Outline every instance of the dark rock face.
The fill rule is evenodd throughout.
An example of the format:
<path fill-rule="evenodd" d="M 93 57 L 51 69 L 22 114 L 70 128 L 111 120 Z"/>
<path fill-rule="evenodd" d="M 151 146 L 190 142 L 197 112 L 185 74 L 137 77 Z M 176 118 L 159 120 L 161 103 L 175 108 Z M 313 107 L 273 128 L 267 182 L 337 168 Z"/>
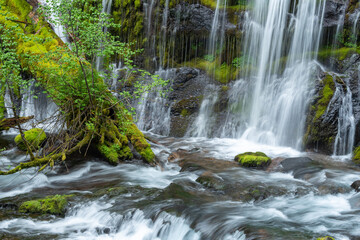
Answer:
<path fill-rule="evenodd" d="M 306 132 L 304 136 L 304 144 L 305 148 L 329 154 L 331 154 L 333 150 L 335 138 L 337 133 L 338 119 L 338 113 L 341 101 L 340 99 L 333 99 L 336 88 L 334 77 L 327 73 L 320 71 L 316 75 L 315 94 L 309 108 L 306 125 Z"/>
<path fill-rule="evenodd" d="M 176 30 L 176 32 L 181 33 L 207 35 L 211 32 L 214 16 L 215 12 L 211 9 L 204 6 L 200 4 L 190 4 L 182 2 L 183 3 L 178 4 L 175 8 L 171 9 L 169 19 L 169 27 L 172 31 Z M 225 31 L 234 30 L 237 27 L 233 24 L 228 21 L 225 25 Z"/>
<path fill-rule="evenodd" d="M 343 15 L 347 5 L 347 1 L 343 0 L 331 0 L 326 2 L 324 17 L 323 26 L 326 27 L 334 27 L 338 26 L 339 23 L 340 25 L 340 16 Z"/>
<path fill-rule="evenodd" d="M 176 6 L 175 8 L 170 11 L 170 20 L 169 18 L 170 25 L 170 29 L 175 29 L 179 32 L 194 33 L 208 33 L 211 31 L 213 18 L 214 18 L 214 11 L 204 6 L 199 4 L 195 4 L 181 3 Z"/>
<path fill-rule="evenodd" d="M 355 189 L 356 192 L 360 192 L 360 180 L 358 180 L 356 181 L 351 184 L 351 188 Z"/>
<path fill-rule="evenodd" d="M 360 143 L 360 130 L 359 126 L 360 120 L 360 70 L 360 55 L 356 54 L 355 54 L 351 56 L 346 65 L 348 66 L 345 71 L 345 74 L 348 76 L 349 80 L 350 89 L 352 94 L 353 112 L 355 120 L 356 127 L 355 130 L 355 137 L 354 142 L 357 147 Z"/>
<path fill-rule="evenodd" d="M 184 67 L 176 70 L 176 73 L 174 77 L 172 87 L 173 91 L 169 95 L 169 101 L 173 103 L 170 111 L 171 121 L 171 125 L 170 136 L 180 137 L 184 136 L 187 130 L 189 125 L 194 119 L 196 117 L 201 105 L 202 100 L 205 87 L 208 83 L 212 81 L 206 74 L 198 70 L 193 68 Z"/>

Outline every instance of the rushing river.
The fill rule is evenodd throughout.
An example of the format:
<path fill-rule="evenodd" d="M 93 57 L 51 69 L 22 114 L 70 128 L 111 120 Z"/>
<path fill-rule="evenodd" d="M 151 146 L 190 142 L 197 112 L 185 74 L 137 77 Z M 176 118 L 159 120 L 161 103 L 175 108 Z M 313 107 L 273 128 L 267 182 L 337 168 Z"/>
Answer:
<path fill-rule="evenodd" d="M 244 140 L 192 138 L 177 139 L 151 135 L 155 142 L 153 148 L 159 159 L 161 167 L 151 167 L 139 161 L 134 161 L 112 166 L 95 157 L 73 159 L 74 164 L 37 174 L 33 170 L 29 169 L 13 175 L 0 177 L 0 236 L 4 239 L 130 239 L 138 240 L 165 239 L 314 239 L 320 236 L 330 235 L 338 239 L 355 239 L 360 236 L 360 194 L 351 189 L 350 184 L 359 178 L 359 170 L 353 167 L 347 160 L 335 159 L 325 156 L 302 153 L 290 148 L 274 147 L 252 143 Z M 295 169 L 286 171 L 276 168 L 272 171 L 251 170 L 239 167 L 233 160 L 234 156 L 242 151 L 263 151 L 272 157 L 291 157 L 308 156 L 315 161 L 310 164 L 297 165 Z M 44 216 L 21 214 L 16 211 L 18 204 L 23 201 L 56 194 L 73 194 L 64 217 Z M 3 168 L 24 160 L 25 156 L 18 152 L 15 147 L 3 152 L 0 158 Z M 213 175 L 219 185 L 207 186 L 195 181 L 205 172 Z M 12 137 L 4 135 L 2 144 Z M 168 159 L 171 152 L 176 152 L 177 156 Z"/>

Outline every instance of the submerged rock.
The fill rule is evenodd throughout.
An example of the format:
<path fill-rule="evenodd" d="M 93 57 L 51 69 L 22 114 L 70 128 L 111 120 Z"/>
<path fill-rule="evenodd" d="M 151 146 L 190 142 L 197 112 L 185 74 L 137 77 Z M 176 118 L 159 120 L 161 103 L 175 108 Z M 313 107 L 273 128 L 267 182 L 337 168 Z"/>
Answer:
<path fill-rule="evenodd" d="M 49 196 L 43 199 L 39 199 L 35 200 L 27 201 L 21 204 L 19 210 L 24 213 L 32 213 L 45 214 L 64 215 L 66 210 L 66 207 L 68 203 L 67 199 L 73 196 L 71 195 L 57 195 L 53 196 Z"/>
<path fill-rule="evenodd" d="M 269 166 L 271 162 L 271 158 L 270 158 L 265 154 L 261 152 L 245 152 L 247 153 L 240 154 L 236 156 L 234 160 L 244 167 L 254 168 L 263 169 L 268 166 Z"/>
<path fill-rule="evenodd" d="M 202 173 L 200 177 L 196 179 L 196 181 L 206 187 L 215 189 L 216 190 L 223 190 L 225 186 L 224 181 L 219 177 L 212 173 L 207 171 L 207 172 Z"/>
<path fill-rule="evenodd" d="M 360 180 L 358 180 L 356 181 L 351 184 L 351 188 L 355 189 L 356 192 L 360 192 Z"/>
<path fill-rule="evenodd" d="M 302 178 L 305 176 L 303 175 L 314 173 L 320 171 L 321 169 L 313 160 L 307 157 L 298 157 L 294 158 L 288 158 L 284 160 L 281 162 L 282 170 L 285 172 L 292 172 L 295 178 Z"/>
<path fill-rule="evenodd" d="M 39 128 L 35 128 L 24 132 L 24 136 L 26 140 L 33 149 L 39 149 L 41 145 L 46 139 L 46 136 L 45 131 Z M 21 150 L 26 151 L 27 149 L 25 144 L 20 134 L 15 137 L 15 142 L 16 144 Z"/>

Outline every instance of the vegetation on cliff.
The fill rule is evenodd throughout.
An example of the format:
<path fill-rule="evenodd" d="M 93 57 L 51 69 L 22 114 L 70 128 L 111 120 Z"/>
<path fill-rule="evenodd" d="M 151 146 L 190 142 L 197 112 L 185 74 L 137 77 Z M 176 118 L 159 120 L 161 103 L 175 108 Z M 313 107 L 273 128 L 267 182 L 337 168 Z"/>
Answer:
<path fill-rule="evenodd" d="M 131 57 L 136 53 L 129 44 L 116 41 L 109 33 L 103 31 L 104 28 L 114 28 L 118 27 L 101 9 L 84 0 L 62 1 L 61 5 L 53 1 L 52 8 L 46 7 L 40 12 L 31 6 L 24 0 L 0 0 L 0 39 L 2 55 L 1 62 L 1 83 L 2 95 L 6 90 L 13 99 L 21 95 L 20 89 L 26 89 L 29 79 L 35 78 L 60 109 L 60 114 L 57 119 L 59 130 L 55 139 L 49 139 L 46 149 L 40 153 L 33 154 L 30 145 L 22 131 L 20 135 L 30 155 L 30 162 L 23 163 L 11 170 L 0 174 L 10 174 L 21 170 L 25 168 L 39 166 L 41 171 L 48 165 L 53 166 L 56 161 L 65 161 L 67 157 L 78 150 L 86 155 L 90 145 L 94 145 L 105 157 L 111 164 L 117 164 L 119 160 L 132 158 L 130 143 L 147 163 L 155 164 L 155 156 L 143 135 L 132 122 L 132 118 L 127 104 L 132 96 L 129 92 L 121 92 L 119 101 L 109 90 L 103 78 L 96 70 L 96 61 L 98 57 L 108 58 L 114 55 L 119 55 L 131 71 L 135 71 L 131 65 Z M 44 17 L 54 24 L 65 26 L 66 34 L 71 40 L 68 47 L 55 35 Z M 135 92 L 142 93 L 157 84 L 165 84 L 161 79 L 155 78 L 153 85 L 143 86 Z M 142 71 L 140 75 L 149 75 Z M 14 104 L 14 114 L 17 110 Z M 134 84 L 140 86 L 139 82 Z"/>

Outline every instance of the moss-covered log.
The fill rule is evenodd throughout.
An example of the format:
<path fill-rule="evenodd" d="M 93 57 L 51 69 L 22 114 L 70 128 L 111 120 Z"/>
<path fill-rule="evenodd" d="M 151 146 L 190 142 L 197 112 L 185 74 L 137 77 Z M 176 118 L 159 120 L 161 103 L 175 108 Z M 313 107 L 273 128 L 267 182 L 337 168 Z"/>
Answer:
<path fill-rule="evenodd" d="M 132 119 L 124 106 L 108 89 L 102 78 L 91 68 L 90 64 L 74 55 L 54 33 L 47 22 L 24 0 L 0 0 L 0 24 L 6 28 L 12 30 L 14 40 L 17 44 L 16 49 L 21 66 L 27 73 L 32 75 L 39 82 L 59 108 L 66 126 L 64 131 L 59 133 L 62 138 L 61 145 L 53 147 L 47 156 L 37 157 L 34 161 L 21 164 L 8 172 L 0 172 L 0 174 L 9 174 L 30 167 L 51 165 L 58 159 L 65 160 L 70 154 L 91 144 L 97 147 L 110 163 L 117 164 L 119 160 L 133 158 L 129 145 L 133 145 L 135 149 L 147 163 L 154 164 L 155 156 L 140 130 L 132 123 Z M 85 78 L 91 76 L 93 80 L 92 85 L 97 97 L 92 97 L 88 90 L 88 83 Z"/>
<path fill-rule="evenodd" d="M 25 123 L 34 118 L 34 116 L 27 116 L 29 117 L 12 118 L 5 118 L 1 120 L 0 121 L 0 131 L 7 130 L 8 130 L 15 127 L 19 124 L 21 124 Z"/>

